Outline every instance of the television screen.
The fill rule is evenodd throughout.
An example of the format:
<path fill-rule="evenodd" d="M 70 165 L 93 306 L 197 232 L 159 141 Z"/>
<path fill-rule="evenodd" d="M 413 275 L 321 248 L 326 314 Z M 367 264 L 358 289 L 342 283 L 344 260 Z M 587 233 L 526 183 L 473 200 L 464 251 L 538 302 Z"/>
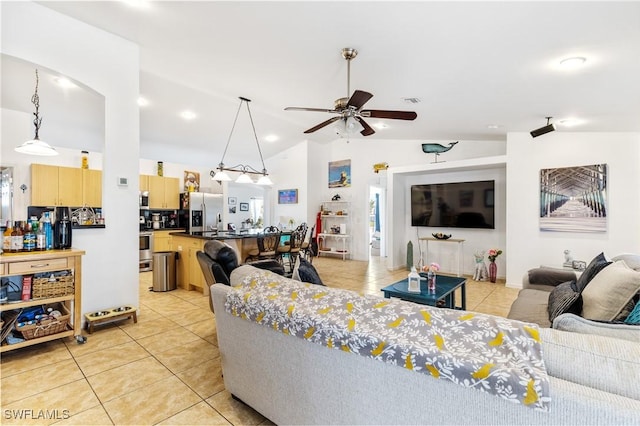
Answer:
<path fill-rule="evenodd" d="M 495 181 L 485 181 L 463 182 L 411 185 L 411 226 L 440 227 L 479 228 L 495 229 L 494 200 Z"/>

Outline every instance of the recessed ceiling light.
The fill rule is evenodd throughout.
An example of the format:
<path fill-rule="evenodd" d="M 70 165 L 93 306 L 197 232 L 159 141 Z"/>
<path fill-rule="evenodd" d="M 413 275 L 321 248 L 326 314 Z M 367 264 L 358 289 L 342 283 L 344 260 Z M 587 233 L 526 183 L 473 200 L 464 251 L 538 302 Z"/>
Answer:
<path fill-rule="evenodd" d="M 564 69 L 576 69 L 584 65 L 586 61 L 586 57 L 570 57 L 564 59 L 560 61 L 560 66 Z"/>
<path fill-rule="evenodd" d="M 496 124 L 491 124 L 486 126 L 488 127 L 486 128 L 494 130 L 497 129 L 501 128 L 503 126 Z"/>
<path fill-rule="evenodd" d="M 265 136 L 265 138 L 264 138 L 266 142 L 274 142 L 278 140 L 280 138 L 276 135 L 272 134 Z"/>
<path fill-rule="evenodd" d="M 148 106 L 149 102 L 147 99 L 141 96 L 140 96 L 137 101 L 137 104 L 141 107 L 143 107 Z"/>
<path fill-rule="evenodd" d="M 196 118 L 197 117 L 195 113 L 191 111 L 187 110 L 185 110 L 179 115 L 186 120 L 192 120 Z"/>
<path fill-rule="evenodd" d="M 54 82 L 58 85 L 63 88 L 72 88 L 77 87 L 72 81 L 64 77 L 54 77 Z"/>
<path fill-rule="evenodd" d="M 557 123 L 563 126 L 568 127 L 572 127 L 581 125 L 585 123 L 585 120 L 584 120 L 577 118 L 567 118 L 559 120 L 558 121 Z"/>
<path fill-rule="evenodd" d="M 378 123 L 374 123 L 372 126 L 379 130 L 388 128 L 389 127 L 386 123 L 380 122 L 376 122 Z"/>

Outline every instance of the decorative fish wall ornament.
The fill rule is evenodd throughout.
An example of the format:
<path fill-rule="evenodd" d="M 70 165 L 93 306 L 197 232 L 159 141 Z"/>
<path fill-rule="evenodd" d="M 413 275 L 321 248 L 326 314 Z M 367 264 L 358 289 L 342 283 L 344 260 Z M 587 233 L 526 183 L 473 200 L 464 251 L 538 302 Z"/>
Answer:
<path fill-rule="evenodd" d="M 383 171 L 388 169 L 389 166 L 388 163 L 384 162 L 380 163 L 377 163 L 373 165 L 373 169 L 374 173 L 379 173 L 379 171 Z"/>
<path fill-rule="evenodd" d="M 448 146 L 444 146 L 440 144 L 434 143 L 426 143 L 422 144 L 422 149 L 424 153 L 431 153 L 435 154 L 435 159 L 434 163 L 438 163 L 438 156 L 442 153 L 446 152 L 453 148 L 459 141 L 454 142 L 450 142 Z"/>

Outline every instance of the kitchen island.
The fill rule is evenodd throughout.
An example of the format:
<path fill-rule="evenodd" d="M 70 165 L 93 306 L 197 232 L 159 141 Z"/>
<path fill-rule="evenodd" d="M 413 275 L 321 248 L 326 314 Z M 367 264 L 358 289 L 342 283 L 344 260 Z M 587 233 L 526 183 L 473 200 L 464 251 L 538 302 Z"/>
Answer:
<path fill-rule="evenodd" d="M 263 234 L 261 229 L 250 230 L 211 232 L 189 232 L 183 231 L 170 233 L 171 239 L 172 251 L 178 252 L 177 269 L 177 286 L 189 290 L 203 291 L 206 284 L 196 255 L 197 251 L 204 251 L 204 244 L 210 240 L 217 240 L 222 241 L 234 249 L 238 257 L 239 263 L 243 263 L 248 256 L 250 251 L 257 248 L 257 238 Z M 291 232 L 283 231 L 283 234 L 287 235 Z"/>

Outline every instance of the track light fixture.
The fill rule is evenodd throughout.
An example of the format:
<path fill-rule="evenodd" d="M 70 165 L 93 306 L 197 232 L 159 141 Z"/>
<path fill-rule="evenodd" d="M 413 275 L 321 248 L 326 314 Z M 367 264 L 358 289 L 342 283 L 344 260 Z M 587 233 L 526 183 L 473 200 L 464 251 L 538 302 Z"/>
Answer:
<path fill-rule="evenodd" d="M 544 126 L 530 132 L 531 136 L 534 138 L 556 130 L 555 126 L 554 124 L 550 124 L 550 120 L 552 117 L 548 116 L 550 117 L 545 117 L 547 120 L 547 124 Z"/>

